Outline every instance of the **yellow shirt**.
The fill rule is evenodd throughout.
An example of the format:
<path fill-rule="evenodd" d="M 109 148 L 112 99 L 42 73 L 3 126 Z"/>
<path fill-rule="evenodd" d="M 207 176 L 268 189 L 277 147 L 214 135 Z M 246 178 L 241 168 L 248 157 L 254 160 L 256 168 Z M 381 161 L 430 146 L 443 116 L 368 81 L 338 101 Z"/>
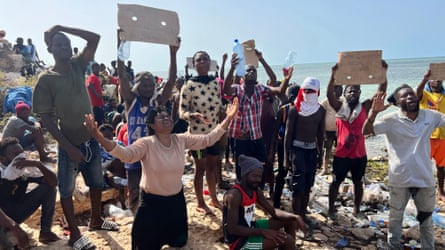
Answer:
<path fill-rule="evenodd" d="M 424 89 L 422 98 L 420 101 L 420 108 L 423 109 L 428 109 L 435 110 L 441 113 L 445 113 L 445 95 L 441 93 L 432 92 L 426 91 Z M 439 127 L 441 128 L 436 128 L 432 133 L 430 138 L 433 139 L 445 139 L 445 127 Z"/>

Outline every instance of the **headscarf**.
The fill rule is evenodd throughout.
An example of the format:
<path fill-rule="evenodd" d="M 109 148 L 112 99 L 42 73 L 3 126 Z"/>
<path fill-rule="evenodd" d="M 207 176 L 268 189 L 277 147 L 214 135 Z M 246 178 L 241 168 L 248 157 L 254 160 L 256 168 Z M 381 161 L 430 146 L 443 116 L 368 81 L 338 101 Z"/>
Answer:
<path fill-rule="evenodd" d="M 319 109 L 320 105 L 318 102 L 318 97 L 320 94 L 320 84 L 319 80 L 313 77 L 307 77 L 303 82 L 300 88 L 296 99 L 294 103 L 296 109 L 299 115 L 305 116 L 309 116 L 316 112 Z M 316 90 L 316 93 L 305 93 L 304 90 L 307 89 Z"/>

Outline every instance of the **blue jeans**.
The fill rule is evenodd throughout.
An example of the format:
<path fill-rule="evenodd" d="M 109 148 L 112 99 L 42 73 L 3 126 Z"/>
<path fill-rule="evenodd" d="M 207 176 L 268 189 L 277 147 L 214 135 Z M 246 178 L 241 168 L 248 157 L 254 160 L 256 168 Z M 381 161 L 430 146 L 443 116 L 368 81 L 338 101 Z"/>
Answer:
<path fill-rule="evenodd" d="M 79 148 L 86 159 L 79 164 L 71 159 L 66 151 L 59 147 L 58 162 L 58 170 L 57 174 L 59 191 L 61 198 L 67 198 L 71 197 L 75 188 L 75 182 L 77 174 L 81 172 L 85 180 L 85 184 L 91 188 L 98 189 L 102 189 L 104 184 L 102 167 L 101 162 L 101 156 L 99 144 L 96 140 L 92 139 L 80 145 Z"/>
<path fill-rule="evenodd" d="M 417 219 L 419 220 L 420 228 L 420 242 L 422 246 L 422 249 L 434 249 L 434 236 L 433 223 L 431 215 L 434 209 L 436 196 L 435 191 L 435 187 L 421 188 L 404 188 L 390 187 L 390 212 L 389 217 L 388 240 L 389 245 L 391 249 L 402 249 L 400 242 L 404 212 L 409 198 L 412 197 L 416 206 L 418 212 Z"/>

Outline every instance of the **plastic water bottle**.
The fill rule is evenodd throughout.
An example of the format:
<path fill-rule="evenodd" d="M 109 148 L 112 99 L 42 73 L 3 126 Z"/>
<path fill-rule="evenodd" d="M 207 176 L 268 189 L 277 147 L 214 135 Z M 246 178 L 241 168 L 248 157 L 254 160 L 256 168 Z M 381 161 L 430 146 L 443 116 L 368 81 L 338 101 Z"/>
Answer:
<path fill-rule="evenodd" d="M 440 210 L 437 208 L 436 207 L 432 215 L 432 219 L 435 225 L 441 228 L 445 229 L 445 217 L 440 215 L 437 212 Z"/>
<path fill-rule="evenodd" d="M 118 49 L 118 58 L 123 61 L 125 61 L 129 59 L 130 55 L 130 41 L 121 41 L 121 43 Z"/>
<path fill-rule="evenodd" d="M 233 52 L 237 54 L 237 58 L 239 59 L 238 65 L 237 63 L 235 71 L 237 76 L 243 77 L 244 76 L 246 72 L 245 67 L 245 63 L 244 52 L 242 44 L 239 43 L 238 39 L 235 39 L 234 42 Z"/>
<path fill-rule="evenodd" d="M 294 51 L 289 51 L 288 55 L 287 55 L 283 64 L 283 72 L 284 72 L 286 76 L 290 67 L 296 64 L 297 53 Z"/>

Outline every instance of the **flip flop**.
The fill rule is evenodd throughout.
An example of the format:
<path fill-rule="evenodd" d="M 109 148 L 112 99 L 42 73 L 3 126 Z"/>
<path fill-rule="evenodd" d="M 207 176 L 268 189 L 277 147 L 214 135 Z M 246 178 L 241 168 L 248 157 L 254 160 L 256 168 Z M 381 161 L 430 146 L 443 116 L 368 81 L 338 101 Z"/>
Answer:
<path fill-rule="evenodd" d="M 108 231 L 119 231 L 119 226 L 114 222 L 103 219 L 103 222 L 101 226 L 93 227 L 89 226 L 89 231 L 103 230 Z"/>
<path fill-rule="evenodd" d="M 80 238 L 71 245 L 69 241 L 69 245 L 74 249 L 72 250 L 92 250 L 96 249 L 96 247 L 86 236 L 82 235 Z"/>

